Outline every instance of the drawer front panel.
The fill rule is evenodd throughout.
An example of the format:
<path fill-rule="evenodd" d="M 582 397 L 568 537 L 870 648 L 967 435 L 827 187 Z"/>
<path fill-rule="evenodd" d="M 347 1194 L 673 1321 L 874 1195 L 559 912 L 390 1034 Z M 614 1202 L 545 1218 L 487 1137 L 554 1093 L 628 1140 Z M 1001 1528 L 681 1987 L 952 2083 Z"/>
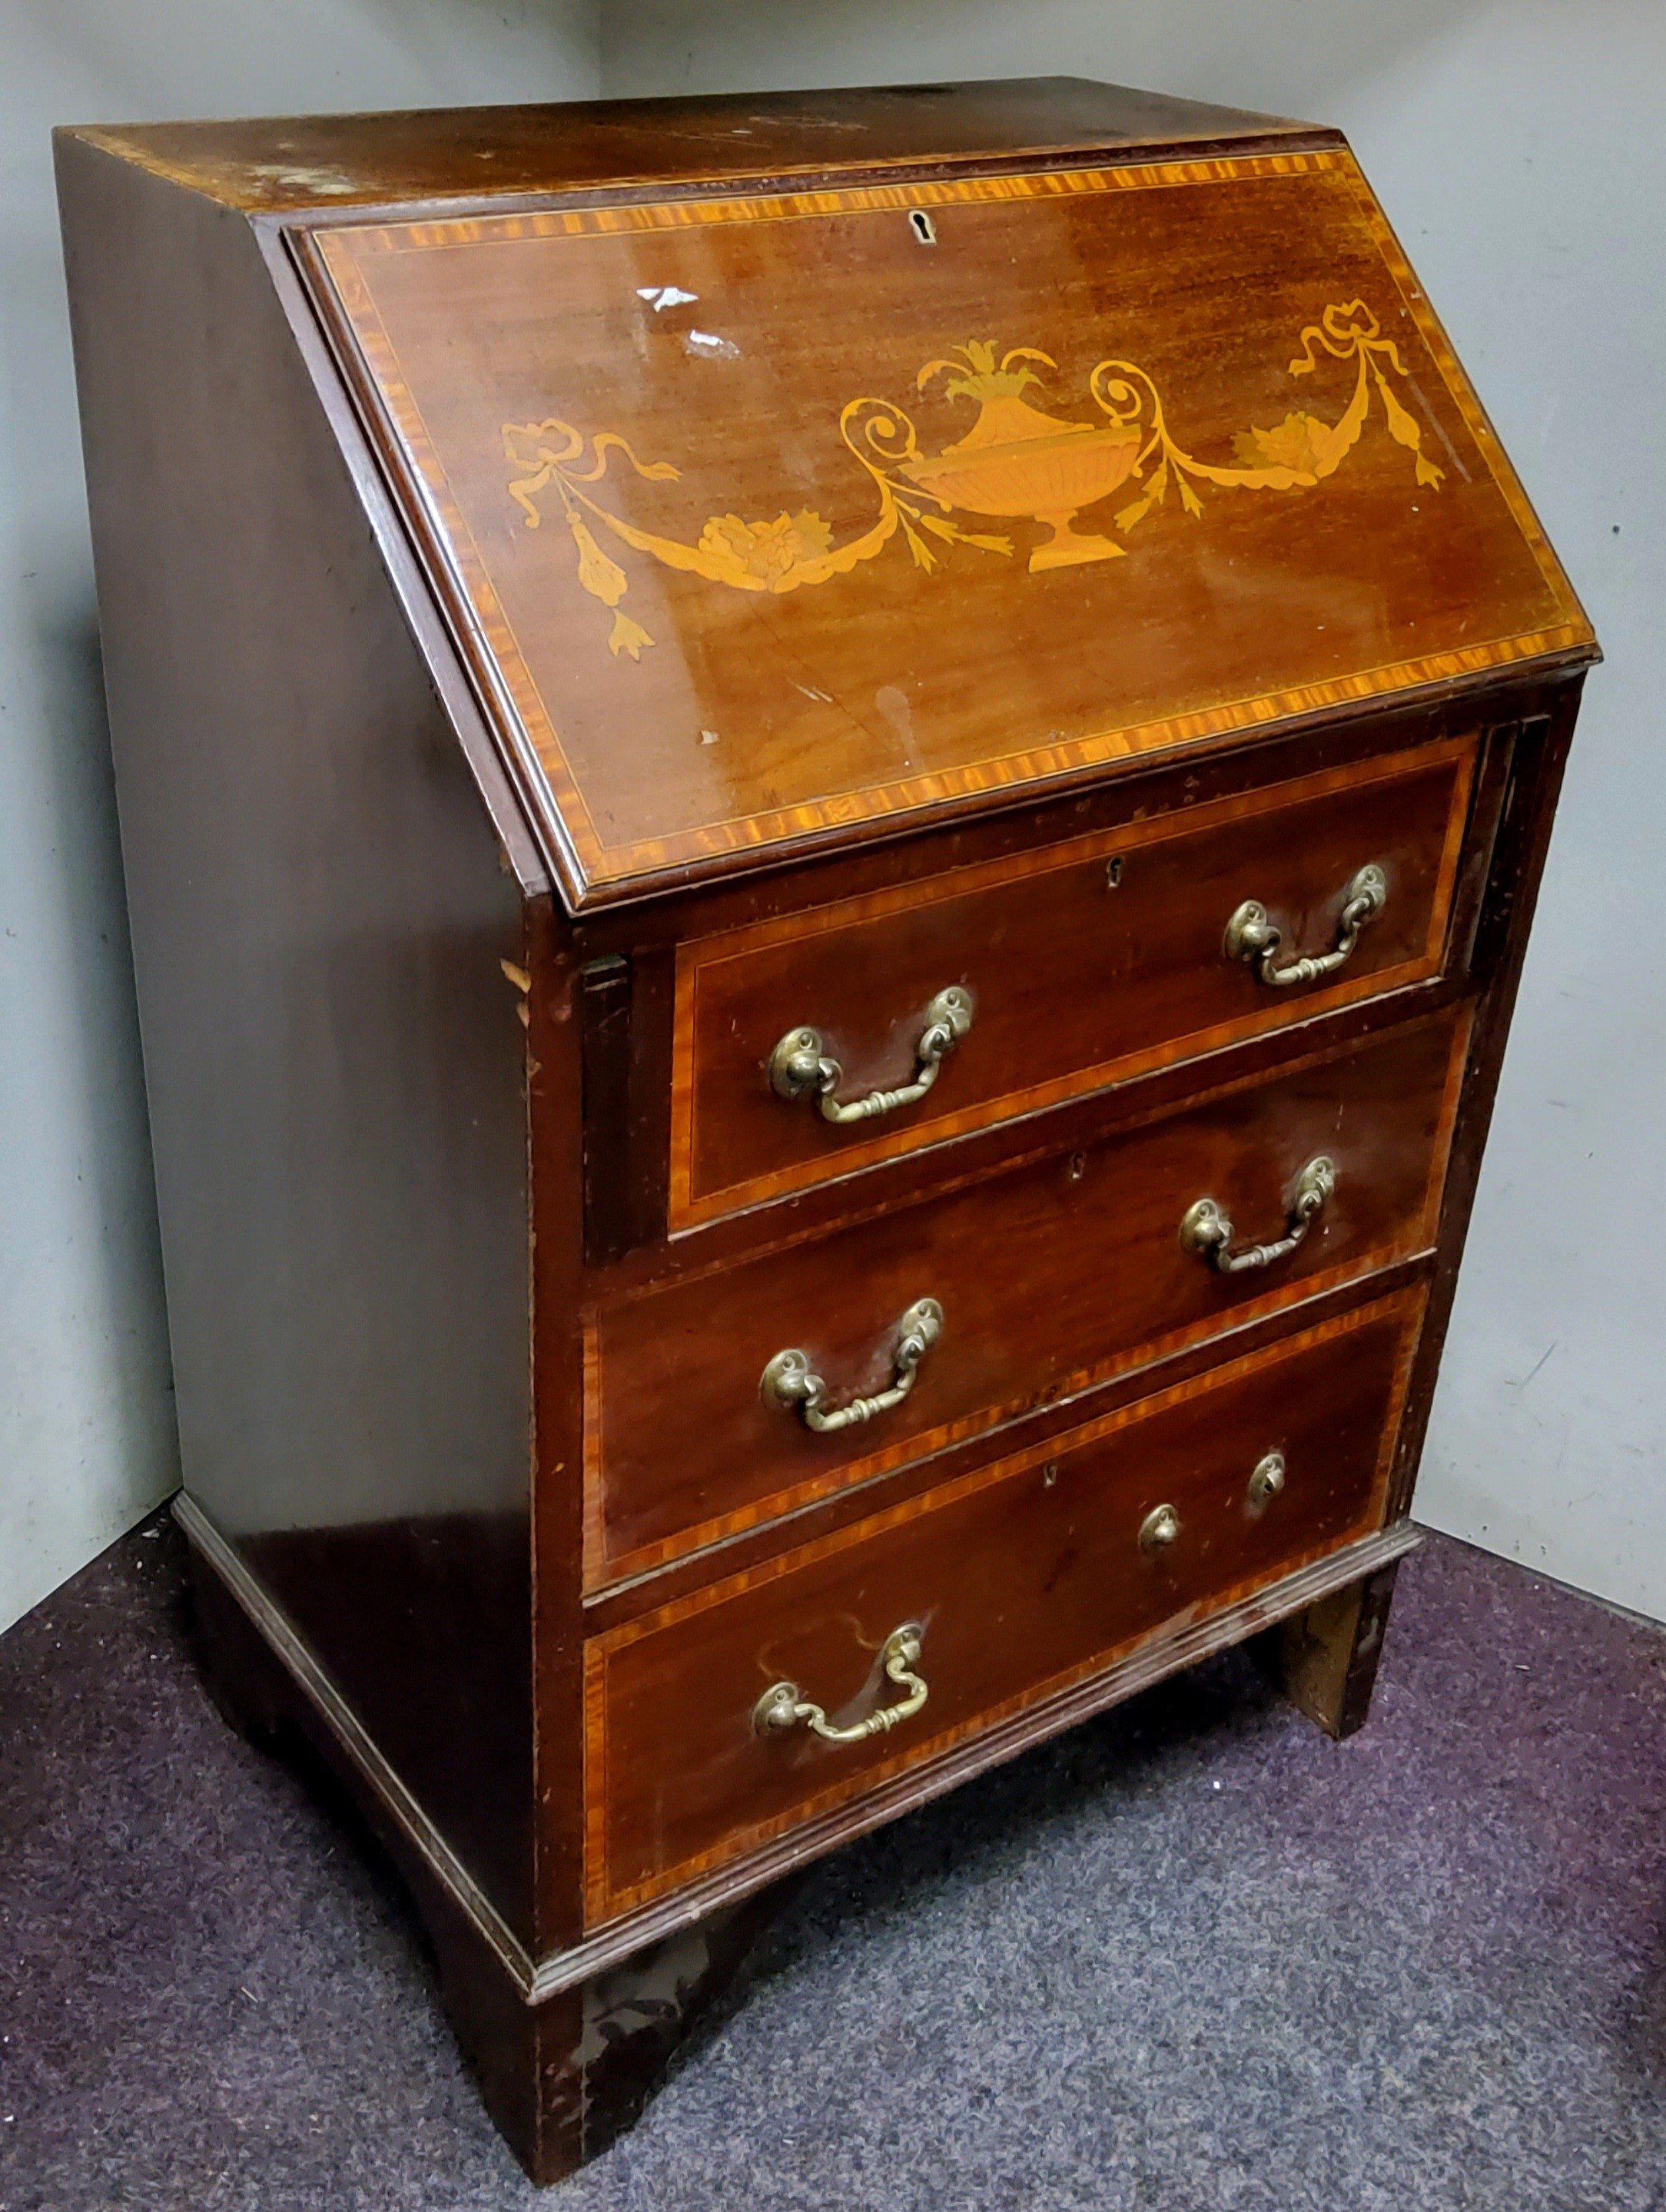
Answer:
<path fill-rule="evenodd" d="M 1450 1123 L 1467 1033 L 1464 1017 L 1449 1012 L 1351 1051 L 1320 1057 L 1083 1152 L 1034 1159 L 988 1179 L 603 1309 L 587 1328 L 587 1567 L 591 1587 L 652 1566 L 1089 1385 L 1132 1364 L 1422 1250 L 1432 1242 Z M 941 1334 L 921 1358 L 907 1396 L 864 1421 L 822 1434 L 760 1389 L 766 1365 L 781 1351 L 799 1351 L 825 1383 L 828 1411 L 896 1386 L 902 1317 L 927 1298 L 941 1306 Z M 1335 1163 L 1335 1183 L 1298 1249 L 1265 1266 L 1223 1273 L 1181 1243 L 1181 1223 L 1196 1200 L 1213 1198 L 1235 1224 L 1234 1249 L 1279 1237 L 1304 1167 L 1320 1157 Z"/>
<path fill-rule="evenodd" d="M 1414 1291 L 1366 1307 L 1011 1458 L 597 1638 L 587 1649 L 589 1899 L 593 1921 L 624 1911 L 1096 1672 L 1154 1630 L 1187 1624 L 1378 1526 L 1402 1395 L 1422 1299 Z M 851 1726 L 905 1694 L 884 1679 L 878 1655 L 903 1624 L 919 1624 L 926 1705 L 889 1732 L 835 1745 L 799 1726 L 759 1732 L 757 1702 L 780 1681 L 823 1706 L 830 1726 Z M 1140 1530 L 1166 1506 L 1178 1526 L 1170 1542 L 1141 1544 Z M 1251 1481 L 1278 1455 L 1282 1485 Z"/>
<path fill-rule="evenodd" d="M 1284 785 L 686 945 L 678 958 L 670 1201 L 673 1230 L 813 1184 L 848 1170 L 1434 975 L 1440 970 L 1477 743 L 1471 737 Z M 841 1072 L 830 1096 L 842 1103 L 917 1082 L 934 1003 L 946 988 L 970 994 L 971 1026 L 939 1061 L 926 1093 L 876 1116 L 837 1125 L 825 1118 L 812 1090 L 783 1097 L 771 1082 L 771 1058 L 781 1041 L 804 1030 Z M 1316 980 L 1278 986 L 1226 950 L 1227 924 L 1245 901 L 1259 902 L 1280 937 L 1274 969 L 1337 948 L 1346 892 L 1367 865 L 1383 871 L 1383 902 L 1341 965 Z"/>

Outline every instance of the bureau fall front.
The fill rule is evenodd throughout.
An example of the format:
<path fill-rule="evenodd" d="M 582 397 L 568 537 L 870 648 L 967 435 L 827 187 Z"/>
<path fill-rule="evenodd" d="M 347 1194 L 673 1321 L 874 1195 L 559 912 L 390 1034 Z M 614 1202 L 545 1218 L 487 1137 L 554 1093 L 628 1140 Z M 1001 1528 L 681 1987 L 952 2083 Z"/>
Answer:
<path fill-rule="evenodd" d="M 1344 141 L 1330 130 L 1061 80 L 819 94 L 63 131 L 58 159 L 103 630 L 200 1616 L 210 1679 L 244 1725 L 309 1737 L 386 1841 L 434 1936 L 442 1995 L 496 2118 L 535 2177 L 565 2172 L 625 2125 L 794 1869 L 1222 1645 L 1256 1638 L 1296 1702 L 1337 1735 L 1364 1720 L 1524 944 L 1592 634 L 1448 343 Z"/>

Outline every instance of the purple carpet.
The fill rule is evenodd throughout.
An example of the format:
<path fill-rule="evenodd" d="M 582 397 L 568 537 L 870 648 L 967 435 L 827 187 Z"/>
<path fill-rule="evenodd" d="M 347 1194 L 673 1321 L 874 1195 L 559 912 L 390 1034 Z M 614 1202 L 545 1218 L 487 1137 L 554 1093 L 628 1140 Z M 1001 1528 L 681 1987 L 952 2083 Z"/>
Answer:
<path fill-rule="evenodd" d="M 1666 1638 L 1488 1557 L 1437 1538 L 1403 1567 L 1372 1721 L 1347 1746 L 1333 1746 L 1274 1697 L 1241 1653 L 1219 1659 L 848 1850 L 814 1874 L 779 1923 L 748 1999 L 688 2058 L 632 2136 L 551 2195 L 526 2185 L 483 2116 L 435 2003 L 422 1944 L 392 1880 L 335 1810 L 225 1728 L 198 1683 L 188 1640 L 179 1540 L 162 1518 L 127 1537 L 0 1643 L 0 2212 L 371 2212 L 545 2206 L 735 2212 L 1662 2212 L 1666 2185 Z"/>

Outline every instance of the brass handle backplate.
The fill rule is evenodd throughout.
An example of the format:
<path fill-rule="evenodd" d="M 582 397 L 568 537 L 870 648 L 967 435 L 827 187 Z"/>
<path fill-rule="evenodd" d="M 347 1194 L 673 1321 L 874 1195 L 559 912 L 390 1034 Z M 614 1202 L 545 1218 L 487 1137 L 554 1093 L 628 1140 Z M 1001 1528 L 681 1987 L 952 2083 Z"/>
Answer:
<path fill-rule="evenodd" d="M 1181 1532 L 1181 1522 L 1177 1510 L 1171 1504 L 1164 1504 L 1152 1510 L 1142 1521 L 1138 1534 L 1138 1541 L 1142 1551 L 1153 1552 L 1165 1549 L 1177 1540 Z"/>
<path fill-rule="evenodd" d="M 1216 1200 L 1201 1197 L 1190 1206 L 1181 1222 L 1179 1236 L 1183 1249 L 1199 1256 L 1218 1272 L 1229 1274 L 1263 1267 L 1290 1255 L 1304 1242 L 1312 1224 L 1334 1190 L 1337 1176 L 1335 1163 L 1321 1155 L 1307 1163 L 1298 1178 L 1285 1235 L 1274 1242 L 1232 1252 L 1230 1248 L 1234 1226 Z"/>
<path fill-rule="evenodd" d="M 1282 1452 L 1275 1449 L 1265 1454 L 1251 1472 L 1248 1484 L 1248 1500 L 1252 1510 L 1259 1512 L 1284 1490 L 1286 1483 L 1286 1460 Z"/>
<path fill-rule="evenodd" d="M 1371 863 L 1358 871 L 1345 887 L 1336 940 L 1332 951 L 1323 955 L 1301 957 L 1280 969 L 1276 963 L 1282 935 L 1261 902 L 1249 899 L 1239 905 L 1230 919 L 1224 936 L 1226 957 L 1250 963 L 1261 983 L 1275 988 L 1303 985 L 1322 978 L 1341 967 L 1356 949 L 1361 931 L 1382 909 L 1387 899 L 1387 880 L 1382 867 Z"/>
<path fill-rule="evenodd" d="M 900 1404 L 912 1390 L 919 1364 L 942 1334 L 944 1310 L 935 1299 L 923 1298 L 908 1309 L 900 1319 L 893 1364 L 894 1381 L 887 1389 L 868 1397 L 856 1397 L 832 1412 L 825 1408 L 826 1383 L 812 1370 L 808 1355 L 797 1348 L 776 1352 L 765 1367 L 760 1386 L 766 1401 L 799 1413 L 807 1427 L 818 1433 L 836 1432 L 860 1424 Z"/>
<path fill-rule="evenodd" d="M 852 1744 L 883 1733 L 919 1712 L 927 1702 L 928 1685 L 915 1671 L 921 1656 L 923 1629 L 916 1623 L 908 1623 L 891 1632 L 880 1651 L 885 1677 L 907 1693 L 898 1704 L 879 1708 L 861 1722 L 842 1727 L 829 1723 L 823 1707 L 802 1698 L 797 1685 L 785 1680 L 775 1683 L 760 1698 L 752 1712 L 753 1727 L 760 1734 L 779 1733 L 802 1725 L 830 1744 Z"/>
<path fill-rule="evenodd" d="M 843 1074 L 839 1062 L 824 1054 L 821 1032 L 806 1025 L 789 1031 L 776 1043 L 768 1064 L 770 1085 L 779 1096 L 790 1100 L 812 1096 L 824 1119 L 836 1124 L 848 1124 L 876 1117 L 921 1100 L 934 1085 L 943 1060 L 970 1030 L 974 1005 L 969 991 L 952 986 L 938 994 L 926 1009 L 926 1023 L 916 1048 L 916 1073 L 912 1081 L 898 1089 L 877 1091 L 859 1099 L 841 1103 L 833 1095 Z"/>

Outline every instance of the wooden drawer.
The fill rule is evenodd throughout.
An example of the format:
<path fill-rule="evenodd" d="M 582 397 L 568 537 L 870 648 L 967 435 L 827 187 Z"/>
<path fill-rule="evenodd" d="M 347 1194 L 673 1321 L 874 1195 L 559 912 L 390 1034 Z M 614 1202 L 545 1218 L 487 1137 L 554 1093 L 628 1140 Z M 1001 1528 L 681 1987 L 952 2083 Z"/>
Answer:
<path fill-rule="evenodd" d="M 589 1908 L 593 1921 L 628 1909 L 1096 1673 L 1137 1639 L 1204 1614 L 1378 1526 L 1420 1293 L 1371 1304 L 1038 1446 L 652 1613 L 587 1646 Z M 784 1680 L 846 1726 L 903 1694 L 882 1678 L 878 1656 L 891 1631 L 920 1623 L 927 1705 L 894 1730 L 854 1744 L 830 1745 L 801 1727 L 760 1733 L 752 1717 L 761 1695 Z M 1165 1547 L 1142 1547 L 1141 1524 L 1164 1504 L 1177 1515 L 1178 1534 Z M 1282 1455 L 1282 1487 L 1258 1505 L 1250 1499 L 1251 1474 L 1272 1454 Z"/>
<path fill-rule="evenodd" d="M 1449 1011 L 1355 1048 L 1311 1058 L 1078 1152 L 1035 1157 L 991 1176 L 725 1267 L 690 1274 L 603 1307 L 587 1326 L 587 1573 L 591 1588 L 654 1565 L 1259 1314 L 1424 1250 L 1432 1243 L 1468 1021 Z M 901 1316 L 926 1297 L 939 1303 L 944 1323 L 905 1400 L 857 1425 L 819 1435 L 759 1389 L 767 1363 L 781 1350 L 801 1350 L 826 1384 L 829 1408 L 884 1390 L 894 1377 Z M 1198 1199 L 1216 1200 L 1236 1224 L 1236 1245 L 1268 1241 L 1284 1230 L 1301 1170 L 1320 1156 L 1335 1162 L 1336 1185 L 1298 1249 L 1267 1267 L 1222 1274 L 1179 1241 L 1182 1219 Z"/>
<path fill-rule="evenodd" d="M 1441 969 L 1478 740 L 1472 736 L 1362 763 L 691 943 L 678 955 L 669 1220 L 677 1230 L 1332 1008 L 1428 978 Z M 929 1007 L 947 988 L 970 994 L 973 1019 L 922 1098 L 875 1118 L 832 1124 L 811 1094 L 781 1097 L 769 1079 L 775 1047 L 802 1029 L 842 1071 L 832 1096 L 845 1103 L 914 1079 Z M 1341 968 L 1313 982 L 1271 986 L 1225 945 L 1227 922 L 1245 900 L 1260 901 L 1281 936 L 1275 965 L 1335 946 L 1346 889 L 1368 863 L 1383 871 L 1385 899 Z"/>

